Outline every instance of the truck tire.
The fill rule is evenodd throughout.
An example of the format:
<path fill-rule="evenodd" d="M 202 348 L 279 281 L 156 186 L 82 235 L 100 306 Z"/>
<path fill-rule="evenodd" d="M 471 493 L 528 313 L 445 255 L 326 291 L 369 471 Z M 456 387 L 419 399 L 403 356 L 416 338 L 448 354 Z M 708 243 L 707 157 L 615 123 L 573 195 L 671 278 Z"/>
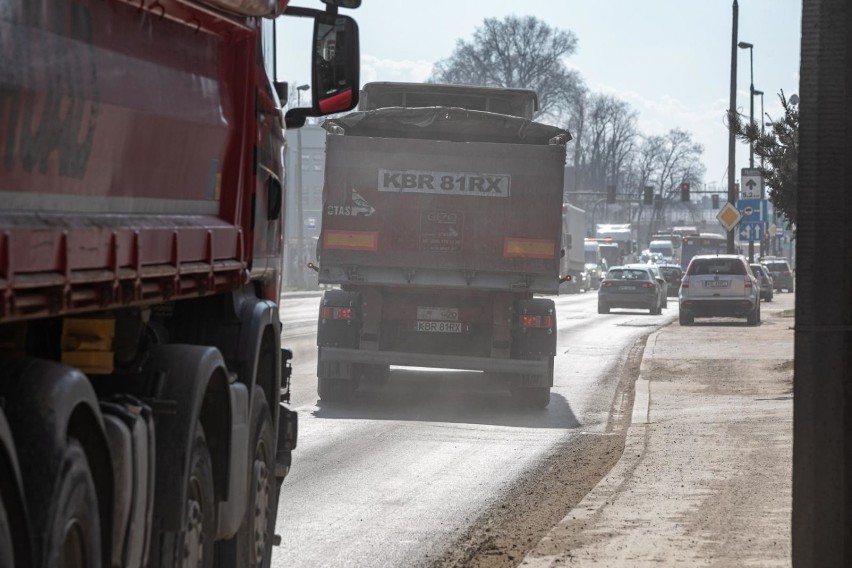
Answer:
<path fill-rule="evenodd" d="M 0 494 L 0 566 L 16 566 L 15 559 L 15 553 L 10 525 L 1 496 Z"/>
<path fill-rule="evenodd" d="M 190 466 L 186 494 L 186 524 L 179 533 L 161 533 L 156 541 L 162 548 L 154 554 L 159 553 L 159 568 L 212 568 L 214 559 L 214 542 L 216 530 L 216 505 L 214 497 L 214 486 L 212 462 L 202 423 L 198 422 L 195 426 L 195 435 L 191 450 Z"/>
<path fill-rule="evenodd" d="M 550 387 L 529 387 L 527 388 L 518 388 L 515 392 L 515 396 L 518 400 L 520 405 L 526 409 L 543 409 L 548 406 L 550 399 Z"/>
<path fill-rule="evenodd" d="M 318 395 L 321 401 L 332 403 L 337 403 L 346 402 L 350 400 L 355 390 L 353 381 L 344 379 L 333 379 L 318 377 Z"/>
<path fill-rule="evenodd" d="M 40 566 L 61 566 L 71 568 L 101 568 L 101 528 L 97 494 L 93 478 L 85 452 L 78 441 L 71 439 L 63 450 L 55 480 L 51 479 L 53 487 L 34 487 L 33 491 L 45 496 L 50 496 L 44 533 L 43 557 Z M 34 482 L 44 481 L 41 476 L 31 476 Z"/>
<path fill-rule="evenodd" d="M 278 492 L 275 477 L 275 442 L 271 412 L 264 393 L 260 386 L 255 386 L 252 392 L 250 425 L 251 431 L 248 468 L 249 492 L 247 510 L 241 526 L 234 538 L 223 545 L 227 547 L 234 546 L 227 556 L 234 559 L 227 564 L 240 568 L 267 568 L 270 564 L 275 518 L 275 502 Z"/>

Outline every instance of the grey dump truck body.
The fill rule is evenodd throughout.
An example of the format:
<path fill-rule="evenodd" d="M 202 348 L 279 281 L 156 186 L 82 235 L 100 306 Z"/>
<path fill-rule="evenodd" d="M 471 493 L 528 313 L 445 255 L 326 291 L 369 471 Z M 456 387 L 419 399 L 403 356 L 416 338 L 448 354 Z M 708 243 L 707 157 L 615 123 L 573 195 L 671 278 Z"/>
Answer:
<path fill-rule="evenodd" d="M 555 328 L 553 301 L 533 298 L 533 294 L 557 294 L 562 246 L 562 193 L 567 131 L 518 116 L 451 106 L 434 106 L 443 97 L 456 104 L 469 96 L 475 108 L 493 108 L 500 104 L 513 113 L 532 115 L 536 96 L 529 91 L 449 86 L 375 84 L 364 87 L 366 108 L 373 104 L 429 103 L 433 106 L 413 108 L 393 107 L 360 112 L 326 122 L 327 149 L 322 232 L 318 247 L 319 283 L 339 285 L 340 289 L 324 293 L 319 321 L 319 395 L 326 401 L 349 396 L 362 376 L 385 375 L 389 365 L 437 367 L 488 371 L 512 377 L 526 403 L 545 406 L 552 381 Z"/>

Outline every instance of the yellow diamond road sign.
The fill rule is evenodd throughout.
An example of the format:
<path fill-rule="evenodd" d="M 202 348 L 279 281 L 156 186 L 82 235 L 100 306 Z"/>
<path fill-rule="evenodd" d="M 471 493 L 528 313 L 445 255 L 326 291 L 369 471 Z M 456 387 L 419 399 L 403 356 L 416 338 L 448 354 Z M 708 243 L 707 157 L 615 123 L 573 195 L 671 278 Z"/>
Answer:
<path fill-rule="evenodd" d="M 720 210 L 716 216 L 722 226 L 728 231 L 730 231 L 738 224 L 742 217 L 742 215 L 737 208 L 730 203 L 726 203 L 724 207 Z"/>

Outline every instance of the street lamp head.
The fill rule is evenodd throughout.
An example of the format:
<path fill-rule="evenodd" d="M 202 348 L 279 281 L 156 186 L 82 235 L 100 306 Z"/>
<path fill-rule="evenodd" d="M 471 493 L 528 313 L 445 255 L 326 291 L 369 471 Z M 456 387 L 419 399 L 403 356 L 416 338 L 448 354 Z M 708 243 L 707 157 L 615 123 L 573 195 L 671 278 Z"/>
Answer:
<path fill-rule="evenodd" d="M 794 94 L 790 96 L 789 101 L 790 104 L 795 106 L 799 104 L 799 99 L 798 95 Z"/>
<path fill-rule="evenodd" d="M 738 43 L 738 47 L 742 49 L 749 49 L 753 48 L 753 44 L 746 42 L 742 42 L 742 41 Z"/>
<path fill-rule="evenodd" d="M 303 84 L 296 87 L 297 90 L 302 91 L 308 90 L 310 87 L 311 86 L 307 84 Z"/>
<path fill-rule="evenodd" d="M 761 90 L 755 89 L 754 91 L 753 89 L 753 94 L 756 95 L 763 96 L 764 94 L 765 93 Z"/>

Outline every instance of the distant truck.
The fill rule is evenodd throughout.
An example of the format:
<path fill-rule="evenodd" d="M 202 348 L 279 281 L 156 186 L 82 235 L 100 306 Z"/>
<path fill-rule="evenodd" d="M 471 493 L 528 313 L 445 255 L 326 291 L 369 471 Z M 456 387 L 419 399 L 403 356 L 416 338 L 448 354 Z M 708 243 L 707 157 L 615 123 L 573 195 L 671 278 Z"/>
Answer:
<path fill-rule="evenodd" d="M 340 286 L 323 294 L 318 325 L 318 394 L 323 401 L 346 401 L 363 378 L 386 379 L 390 365 L 479 370 L 501 377 L 522 406 L 546 407 L 553 381 L 557 326 L 554 301 L 534 295 L 558 293 L 563 237 L 562 196 L 567 130 L 530 121 L 538 103 L 535 92 L 528 90 L 428 84 L 372 83 L 363 87 L 361 111 L 326 122 L 327 150 L 321 237 L 318 253 L 318 282 Z"/>
<path fill-rule="evenodd" d="M 631 224 L 626 223 L 620 224 L 597 224 L 595 228 L 595 237 L 599 240 L 606 239 L 617 244 L 619 249 L 619 264 L 633 262 L 636 253 L 638 249 L 637 242 L 636 233 Z"/>
<path fill-rule="evenodd" d="M 563 208 L 563 225 L 562 229 L 563 239 L 563 252 L 560 264 L 560 274 L 571 276 L 571 280 L 567 281 L 566 285 L 571 292 L 575 293 L 592 288 L 586 276 L 585 263 L 585 248 L 580 244 L 584 243 L 585 227 L 585 211 L 565 202 Z"/>

